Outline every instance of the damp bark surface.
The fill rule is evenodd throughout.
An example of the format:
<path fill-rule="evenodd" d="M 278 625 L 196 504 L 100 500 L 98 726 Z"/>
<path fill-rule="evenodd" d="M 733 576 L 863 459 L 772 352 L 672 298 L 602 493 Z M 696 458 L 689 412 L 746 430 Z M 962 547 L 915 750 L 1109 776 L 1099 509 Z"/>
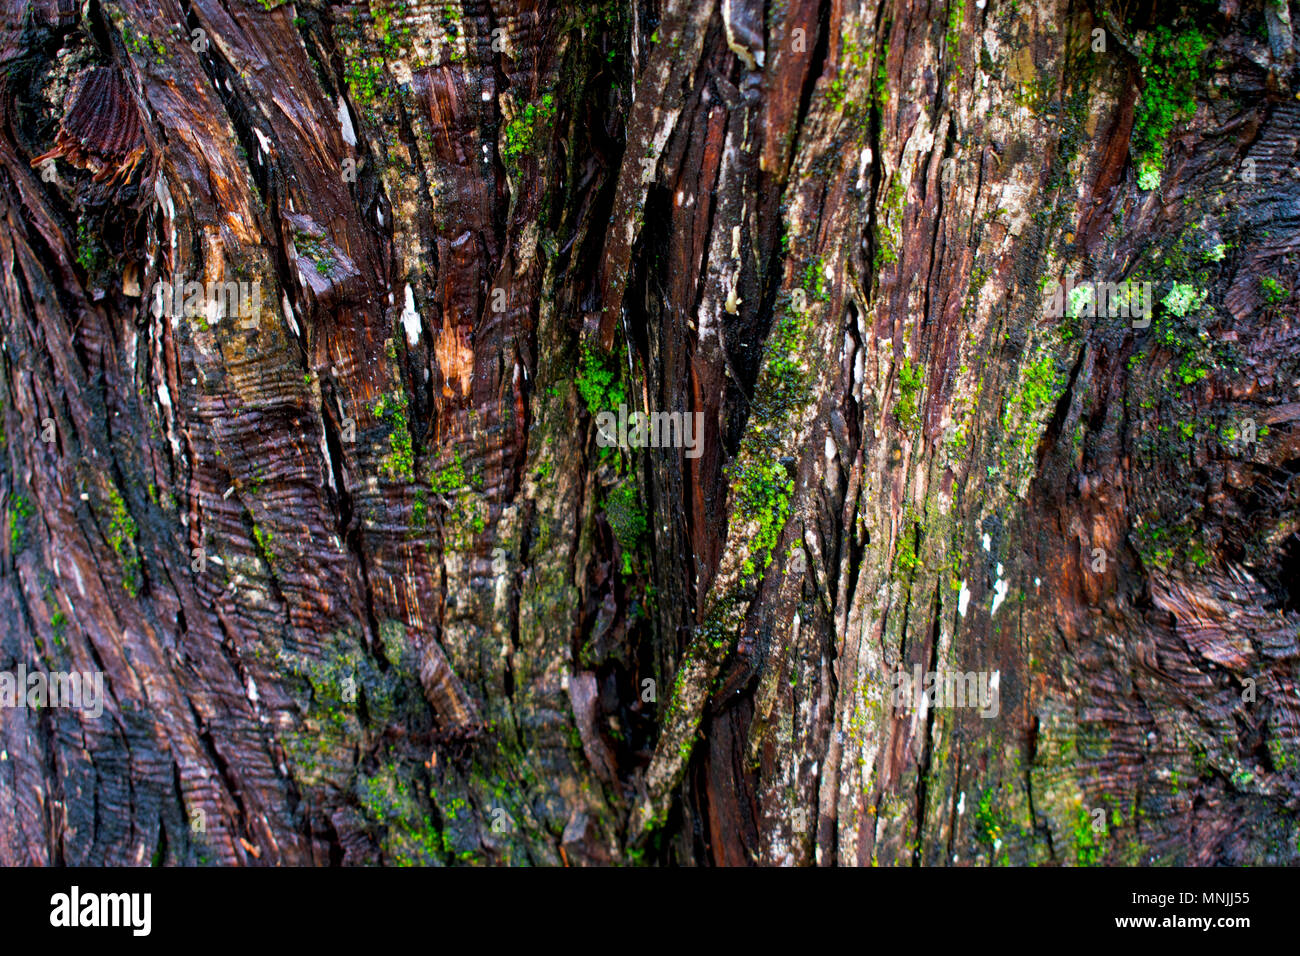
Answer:
<path fill-rule="evenodd" d="M 1287 0 L 1175 3 L 756 0 L 282 3 L 275 0 L 0 0 L 0 672 L 102 674 L 99 708 L 38 701 L 0 708 L 0 864 L 891 865 L 1297 864 L 1300 854 L 1300 37 Z M 970 700 L 911 687 L 923 674 L 957 675 Z M 1098 288 L 1148 289 L 1119 303 Z"/>

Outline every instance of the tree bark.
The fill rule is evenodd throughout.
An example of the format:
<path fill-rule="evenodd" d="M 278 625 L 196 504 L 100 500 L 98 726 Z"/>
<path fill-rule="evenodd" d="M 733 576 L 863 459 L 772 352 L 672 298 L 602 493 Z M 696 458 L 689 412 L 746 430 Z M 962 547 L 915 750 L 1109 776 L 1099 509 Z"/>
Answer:
<path fill-rule="evenodd" d="M 103 672 L 103 716 L 63 707 L 0 708 L 0 864 L 1291 864 L 1300 860 L 1300 363 L 1296 309 L 1300 251 L 1300 69 L 1287 0 L 1174 4 L 673 0 L 282 3 L 277 0 L 5 0 L 0 5 L 0 312 L 4 441 L 0 669 Z M 628 411 L 700 414 L 699 447 L 606 447 L 596 417 Z M 1043 292 L 1070 278 L 1153 283 L 1150 324 L 1098 313 L 1079 295 L 1053 318 Z M 993 706 L 917 706 L 894 695 L 901 675 L 948 671 L 992 682 Z M 235 283 L 250 299 L 215 303 L 207 283 Z M 198 315 L 173 307 L 190 296 L 188 281 L 205 286 Z"/>

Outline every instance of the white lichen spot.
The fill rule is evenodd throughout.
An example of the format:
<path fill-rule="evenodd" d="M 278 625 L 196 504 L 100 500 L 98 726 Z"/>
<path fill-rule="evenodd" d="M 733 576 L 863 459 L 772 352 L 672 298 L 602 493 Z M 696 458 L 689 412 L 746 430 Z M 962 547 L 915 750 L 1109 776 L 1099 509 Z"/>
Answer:
<path fill-rule="evenodd" d="M 998 579 L 995 584 L 994 589 L 994 598 L 990 613 L 991 615 L 996 614 L 997 610 L 1006 597 L 1009 591 L 1009 583 L 1002 577 L 1003 573 L 1003 566 L 1000 562 L 997 566 Z"/>
<path fill-rule="evenodd" d="M 982 543 L 983 549 L 987 552 L 991 551 L 991 536 L 987 533 L 982 534 Z"/>
<path fill-rule="evenodd" d="M 351 146 L 356 146 L 357 142 L 354 129 L 346 101 L 340 97 L 338 104 L 338 109 L 337 114 L 340 125 L 342 137 L 345 143 Z"/>
<path fill-rule="evenodd" d="M 971 596 L 971 592 L 966 582 L 963 580 L 960 585 L 958 600 L 958 606 L 959 614 L 965 617 Z"/>
<path fill-rule="evenodd" d="M 421 331 L 421 317 L 416 309 L 412 288 L 408 283 L 405 287 L 405 306 L 402 313 L 401 318 L 408 342 L 412 347 L 418 342 Z"/>
<path fill-rule="evenodd" d="M 873 158 L 873 153 L 869 146 L 860 151 L 859 161 L 858 178 L 856 185 L 856 189 L 860 192 L 864 192 L 867 188 L 867 173 Z"/>

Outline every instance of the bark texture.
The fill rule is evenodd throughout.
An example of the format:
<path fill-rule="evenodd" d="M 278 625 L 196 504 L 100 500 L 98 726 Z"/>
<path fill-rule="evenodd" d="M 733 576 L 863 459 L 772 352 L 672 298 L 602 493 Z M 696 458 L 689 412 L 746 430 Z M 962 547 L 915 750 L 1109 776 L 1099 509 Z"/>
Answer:
<path fill-rule="evenodd" d="M 1300 863 L 1300 74 L 1289 0 L 1166 3 L 1045 0 L 675 0 L 284 3 L 273 0 L 0 0 L 0 422 L 0 669 L 103 672 L 104 715 L 56 707 L 0 709 L 0 864 L 1229 864 Z M 1043 311 L 1043 288 L 1067 277 L 1154 284 L 1153 321 Z M 595 416 L 618 408 L 703 414 L 701 449 L 601 447 Z M 914 670 L 995 673 L 999 710 L 899 706 L 893 675 Z M 256 288 L 252 314 L 160 315 L 155 286 L 179 281 Z"/>

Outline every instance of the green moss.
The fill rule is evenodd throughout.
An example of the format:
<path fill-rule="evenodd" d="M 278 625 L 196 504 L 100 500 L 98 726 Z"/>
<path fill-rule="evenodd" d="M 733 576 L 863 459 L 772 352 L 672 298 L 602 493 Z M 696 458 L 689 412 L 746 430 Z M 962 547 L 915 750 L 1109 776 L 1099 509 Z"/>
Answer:
<path fill-rule="evenodd" d="M 407 4 L 402 0 L 386 4 L 379 0 L 372 0 L 371 12 L 376 33 L 387 54 L 393 56 L 400 53 L 403 39 L 410 36 L 411 30 L 410 26 L 395 27 L 395 20 L 406 15 L 408 11 Z M 271 0 L 262 0 L 262 2 L 271 2 Z"/>
<path fill-rule="evenodd" d="M 471 546 L 476 536 L 486 529 L 487 505 L 481 496 L 473 493 L 473 487 L 481 487 L 481 478 L 467 476 L 461 457 L 457 455 L 452 462 L 435 472 L 430 480 L 431 491 L 440 498 L 447 509 L 443 524 L 444 542 L 448 547 L 463 550 Z"/>
<path fill-rule="evenodd" d="M 1200 60 L 1209 43 L 1196 29 L 1190 29 L 1179 33 L 1161 24 L 1153 30 L 1141 52 L 1140 63 L 1143 79 L 1143 88 L 1135 111 L 1132 146 L 1139 168 L 1139 185 L 1146 189 L 1157 185 L 1164 163 L 1164 145 L 1178 122 L 1191 118 L 1194 112 L 1196 88 L 1200 78 Z"/>
<path fill-rule="evenodd" d="M 897 566 L 903 578 L 909 579 L 919 567 L 921 563 L 916 548 L 919 535 L 920 523 L 913 517 L 909 508 L 908 514 L 904 517 L 904 526 L 899 541 L 896 560 Z"/>
<path fill-rule="evenodd" d="M 809 261 L 806 266 L 803 279 L 805 292 L 816 301 L 829 301 L 830 295 L 824 276 L 824 261 L 820 256 Z"/>
<path fill-rule="evenodd" d="M 383 833 L 382 842 L 385 853 L 399 866 L 426 866 L 440 862 L 453 851 L 449 836 L 432 822 L 431 815 L 423 810 L 424 802 L 414 783 L 416 771 L 404 763 L 390 761 L 380 767 L 376 773 L 359 777 L 356 790 L 357 798 L 366 816 Z"/>
<path fill-rule="evenodd" d="M 1038 434 L 1036 418 L 1041 409 L 1055 401 L 1062 384 L 1061 376 L 1057 373 L 1054 355 L 1045 353 L 1024 369 L 1020 386 L 1010 398 L 1003 419 L 1003 430 L 1015 439 L 1022 453 L 1029 454 L 1033 450 Z"/>
<path fill-rule="evenodd" d="M 414 479 L 414 453 L 407 415 L 408 401 L 404 392 L 397 391 L 390 399 L 381 398 L 372 409 L 376 417 L 382 419 L 387 418 L 391 420 L 392 426 L 388 438 L 390 450 L 381 463 L 381 470 L 391 479 L 410 482 Z"/>
<path fill-rule="evenodd" d="M 274 536 L 273 532 L 267 531 L 259 526 L 255 525 L 253 529 L 253 535 L 261 551 L 269 557 L 271 553 L 270 546 Z"/>
<path fill-rule="evenodd" d="M 1149 567 L 1168 570 L 1190 560 L 1198 567 L 1204 567 L 1210 562 L 1210 556 L 1198 539 L 1199 531 L 1199 519 L 1195 513 L 1182 513 L 1175 519 L 1165 520 L 1158 514 L 1146 516 L 1130 533 L 1130 538 L 1144 563 Z"/>
<path fill-rule="evenodd" d="M 1289 290 L 1275 278 L 1271 276 L 1261 276 L 1260 281 L 1260 287 L 1269 304 L 1277 304 L 1286 300 L 1289 296 Z"/>
<path fill-rule="evenodd" d="M 802 401 L 809 384 L 809 374 L 803 363 L 804 345 L 811 321 L 808 313 L 797 313 L 792 308 L 781 314 L 770 333 L 766 345 L 766 375 L 763 381 L 763 391 L 755 397 L 755 423 L 759 424 L 780 422 L 792 407 Z M 814 291 L 814 296 L 820 298 L 820 293 Z"/>
<path fill-rule="evenodd" d="M 913 364 L 908 357 L 903 356 L 898 366 L 898 376 L 899 398 L 895 406 L 895 414 L 901 425 L 910 430 L 916 430 L 920 425 L 919 396 L 924 380 L 924 369 L 920 362 Z"/>
<path fill-rule="evenodd" d="M 974 814 L 974 828 L 976 840 L 994 849 L 999 847 L 1009 822 L 1005 813 L 994 807 L 994 799 L 997 792 L 995 788 L 989 788 L 982 793 Z"/>
<path fill-rule="evenodd" d="M 294 248 L 298 254 L 305 257 L 312 262 L 316 272 L 322 276 L 328 277 L 335 267 L 336 263 L 333 257 L 322 240 L 305 232 L 295 230 L 293 237 Z"/>
<path fill-rule="evenodd" d="M 427 527 L 428 508 L 425 495 L 422 489 L 417 489 L 414 495 L 414 499 L 412 504 L 411 519 L 412 530 L 418 531 Z"/>
<path fill-rule="evenodd" d="M 1102 840 L 1108 834 L 1103 817 L 1103 831 L 1099 834 L 1093 828 L 1091 815 L 1085 806 L 1079 805 L 1076 809 L 1073 828 L 1073 841 L 1076 864 L 1080 866 L 1096 866 L 1101 862 L 1104 846 Z"/>
<path fill-rule="evenodd" d="M 401 622 L 388 619 L 379 621 L 379 632 L 388 666 L 367 651 L 359 630 L 320 634 L 320 644 L 296 652 L 288 648 L 296 646 L 265 640 L 253 646 L 253 653 L 285 676 L 296 698 L 306 703 L 300 727 L 284 735 L 285 750 L 297 778 L 312 787 L 321 783 L 344 790 L 354 787 L 355 749 L 365 732 L 357 716 L 362 697 L 367 714 L 380 726 L 407 722 L 427 712 L 418 677 L 418 663 Z M 403 766 L 403 774 L 409 780 L 416 768 Z"/>
<path fill-rule="evenodd" d="M 734 477 L 732 491 L 738 517 L 745 522 L 756 522 L 758 527 L 750 542 L 750 553 L 741 566 L 745 577 L 752 577 L 759 571 L 764 571 L 771 564 L 773 553 L 788 517 L 790 502 L 794 489 L 794 482 L 779 462 L 751 461 L 740 468 Z"/>
<path fill-rule="evenodd" d="M 461 456 L 457 454 L 452 462 L 435 472 L 430 481 L 430 486 L 433 493 L 442 496 L 449 496 L 467 487 L 468 483 Z"/>
<path fill-rule="evenodd" d="M 584 342 L 576 382 L 579 393 L 590 413 L 594 416 L 604 411 L 616 411 L 620 405 L 626 404 L 626 393 L 616 356 L 605 355 Z"/>
<path fill-rule="evenodd" d="M 97 239 L 92 233 L 88 224 L 85 220 L 80 220 L 77 225 L 77 249 L 76 260 L 83 270 L 92 275 L 98 272 L 104 266 L 104 253 Z"/>
<path fill-rule="evenodd" d="M 847 82 L 843 75 L 837 75 L 829 84 L 827 88 L 828 99 L 832 107 L 838 108 L 843 105 L 847 86 Z"/>
<path fill-rule="evenodd" d="M 1209 376 L 1209 370 L 1201 364 L 1200 356 L 1190 351 L 1182 355 L 1177 371 L 1177 375 L 1184 385 L 1191 385 Z"/>
<path fill-rule="evenodd" d="M 502 157 L 513 176 L 517 176 L 521 159 L 536 148 L 536 141 L 554 122 L 556 112 L 555 97 L 550 93 L 544 93 L 538 104 L 528 104 L 507 123 L 505 129 L 505 141 L 502 147 Z"/>
<path fill-rule="evenodd" d="M 123 42 L 128 50 L 146 60 L 152 59 L 158 65 L 165 63 L 167 50 L 165 45 L 162 41 L 136 31 L 128 25 L 123 28 L 122 36 Z"/>
<path fill-rule="evenodd" d="M 612 532 L 620 547 L 622 554 L 622 570 L 625 575 L 632 573 L 631 559 L 648 528 L 647 518 L 639 503 L 636 486 L 631 480 L 625 480 L 610 491 L 605 502 L 605 513 Z"/>
<path fill-rule="evenodd" d="M 948 14 L 947 29 L 945 35 L 945 54 L 952 58 L 954 79 L 961 74 L 961 67 L 959 57 L 959 44 L 965 17 L 965 0 L 950 0 Z"/>
<path fill-rule="evenodd" d="M 16 554 L 22 550 L 25 539 L 27 520 L 36 513 L 31 503 L 21 494 L 14 496 L 13 503 L 10 507 L 8 515 L 10 530 L 11 551 Z"/>
<path fill-rule="evenodd" d="M 873 91 L 875 103 L 878 110 L 882 112 L 889 99 L 887 63 L 890 47 L 887 37 L 889 33 L 890 24 L 887 20 L 881 29 L 881 35 L 886 37 L 878 56 L 873 84 Z"/>
<path fill-rule="evenodd" d="M 345 64 L 344 76 L 356 100 L 363 106 L 374 106 L 386 96 L 385 71 L 382 62 L 371 60 L 351 60 Z"/>
<path fill-rule="evenodd" d="M 50 625 L 53 632 L 53 639 L 56 646 L 63 646 L 65 633 L 68 620 L 65 614 L 61 611 L 57 611 L 50 617 Z"/>
<path fill-rule="evenodd" d="M 901 219 L 904 205 L 905 189 L 900 171 L 896 171 L 886 200 L 877 218 L 877 228 L 875 258 L 875 265 L 877 270 L 884 266 L 891 265 L 898 261 L 898 247 L 901 242 L 902 230 Z"/>
<path fill-rule="evenodd" d="M 123 587 L 131 597 L 137 597 L 142 582 L 139 557 L 134 546 L 134 540 L 138 532 L 137 526 L 117 488 L 111 488 L 108 540 L 114 551 L 123 561 Z"/>

